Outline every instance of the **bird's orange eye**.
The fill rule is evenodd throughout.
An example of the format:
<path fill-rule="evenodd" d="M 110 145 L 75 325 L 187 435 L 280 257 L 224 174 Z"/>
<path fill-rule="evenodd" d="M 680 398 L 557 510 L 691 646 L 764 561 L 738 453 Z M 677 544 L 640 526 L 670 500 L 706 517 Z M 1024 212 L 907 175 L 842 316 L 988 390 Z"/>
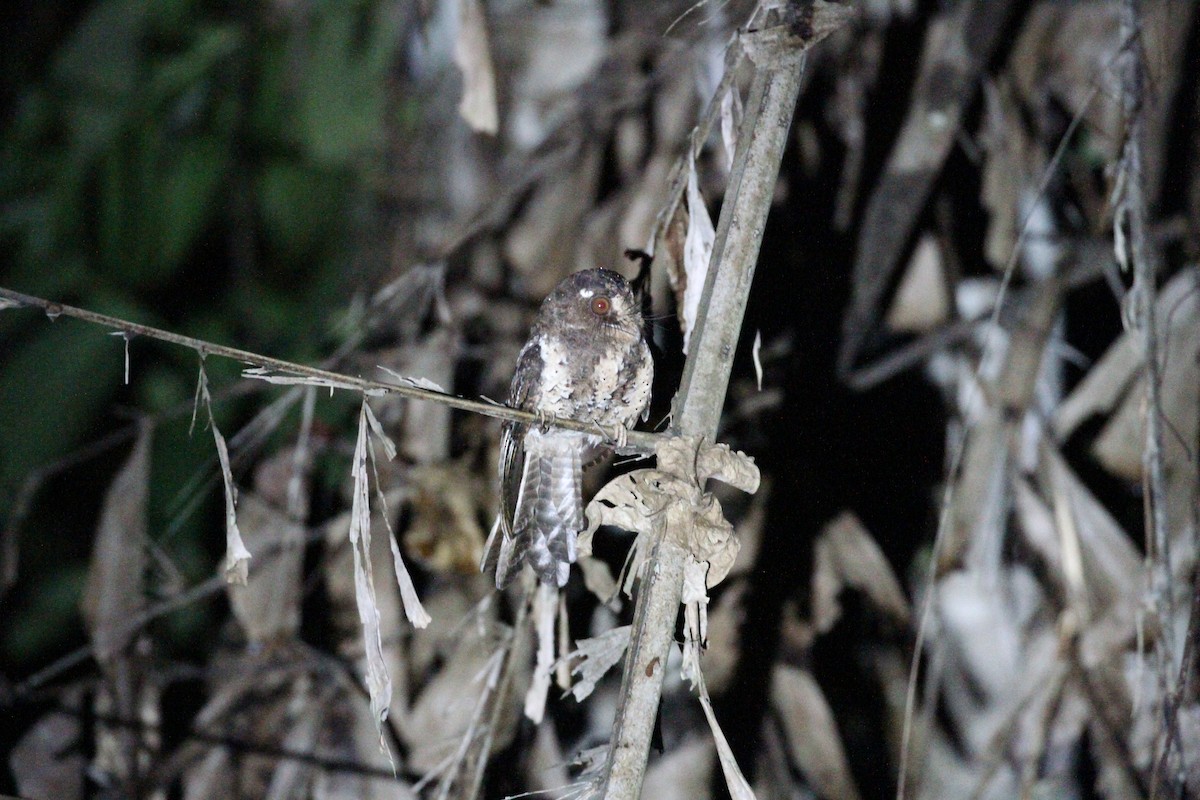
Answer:
<path fill-rule="evenodd" d="M 611 309 L 611 301 L 606 297 L 594 297 L 591 302 L 591 308 L 594 313 L 602 316 L 608 314 Z"/>

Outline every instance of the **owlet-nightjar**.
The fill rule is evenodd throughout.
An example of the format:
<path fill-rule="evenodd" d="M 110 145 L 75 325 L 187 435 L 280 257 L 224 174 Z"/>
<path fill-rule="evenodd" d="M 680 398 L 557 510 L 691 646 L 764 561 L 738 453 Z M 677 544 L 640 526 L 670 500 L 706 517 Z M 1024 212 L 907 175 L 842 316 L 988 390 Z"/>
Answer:
<path fill-rule="evenodd" d="M 617 425 L 629 430 L 648 410 L 653 372 L 652 358 L 645 339 L 641 312 L 627 282 L 617 273 L 603 268 L 578 272 L 561 281 L 542 304 L 517 363 L 508 398 L 510 407 L 588 422 L 612 431 Z M 507 422 L 503 429 L 500 450 L 500 537 L 496 573 L 496 587 L 506 588 L 529 562 L 542 583 L 563 587 L 576 556 L 575 539 L 585 525 L 582 496 L 582 470 L 608 451 L 602 435 Z"/>

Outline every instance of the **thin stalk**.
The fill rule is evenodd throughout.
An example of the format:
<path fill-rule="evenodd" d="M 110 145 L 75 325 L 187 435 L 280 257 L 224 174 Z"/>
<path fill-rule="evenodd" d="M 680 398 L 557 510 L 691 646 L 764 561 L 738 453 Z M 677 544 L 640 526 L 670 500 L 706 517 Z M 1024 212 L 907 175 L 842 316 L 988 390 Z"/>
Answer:
<path fill-rule="evenodd" d="M 1129 300 L 1136 330 L 1142 334 L 1146 392 L 1146 422 L 1143 449 L 1148 555 L 1152 559 L 1150 580 L 1161 636 L 1157 650 L 1162 694 L 1162 716 L 1164 727 L 1161 756 L 1152 776 L 1151 797 L 1158 796 L 1160 779 L 1167 778 L 1169 788 L 1174 781 L 1164 774 L 1171 745 L 1180 738 L 1175 699 L 1175 655 L 1177 648 L 1174 632 L 1176 614 L 1165 466 L 1160 353 L 1156 309 L 1156 270 L 1147 235 L 1148 208 L 1144 172 L 1145 124 L 1145 69 L 1141 44 L 1141 12 L 1139 0 L 1123 0 L 1120 11 L 1121 34 L 1125 44 L 1121 64 L 1121 99 L 1127 133 L 1120 162 L 1124 180 L 1119 209 L 1124 215 L 1127 253 L 1134 279 Z M 1114 226 L 1120 226 L 1122 219 L 1120 212 Z"/>

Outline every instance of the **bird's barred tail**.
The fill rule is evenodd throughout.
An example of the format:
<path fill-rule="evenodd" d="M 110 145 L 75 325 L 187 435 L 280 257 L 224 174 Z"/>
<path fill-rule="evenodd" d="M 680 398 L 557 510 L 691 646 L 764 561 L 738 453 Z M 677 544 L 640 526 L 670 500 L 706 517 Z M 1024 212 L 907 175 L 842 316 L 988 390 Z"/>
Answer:
<path fill-rule="evenodd" d="M 533 567 L 541 582 L 562 587 L 568 580 L 570 564 L 576 560 L 575 539 L 584 526 L 581 452 L 583 448 L 580 434 L 558 431 L 544 432 L 534 429 L 526 434 L 524 442 L 525 460 L 512 528 L 513 536 L 502 541 L 497 568 L 497 586 L 505 586 L 517 576 L 525 560 Z"/>

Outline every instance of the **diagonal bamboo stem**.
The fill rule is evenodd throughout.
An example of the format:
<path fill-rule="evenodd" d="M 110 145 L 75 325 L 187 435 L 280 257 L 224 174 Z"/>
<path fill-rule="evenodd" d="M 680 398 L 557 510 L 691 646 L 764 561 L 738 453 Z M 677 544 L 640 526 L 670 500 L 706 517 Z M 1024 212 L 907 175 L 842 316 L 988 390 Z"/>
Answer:
<path fill-rule="evenodd" d="M 750 89 L 726 196 L 717 228 L 713 252 L 700 305 L 702 311 L 693 334 L 693 346 L 674 405 L 673 416 L 677 433 L 715 439 L 742 321 L 781 160 L 800 87 L 803 64 L 803 48 L 796 48 L 783 57 L 757 67 Z M 610 750 L 602 796 L 608 800 L 636 800 L 640 795 L 668 657 L 678 613 L 687 552 L 668 536 L 659 541 L 649 560 L 639 591 L 632 636 L 624 673 L 622 699 Z"/>

